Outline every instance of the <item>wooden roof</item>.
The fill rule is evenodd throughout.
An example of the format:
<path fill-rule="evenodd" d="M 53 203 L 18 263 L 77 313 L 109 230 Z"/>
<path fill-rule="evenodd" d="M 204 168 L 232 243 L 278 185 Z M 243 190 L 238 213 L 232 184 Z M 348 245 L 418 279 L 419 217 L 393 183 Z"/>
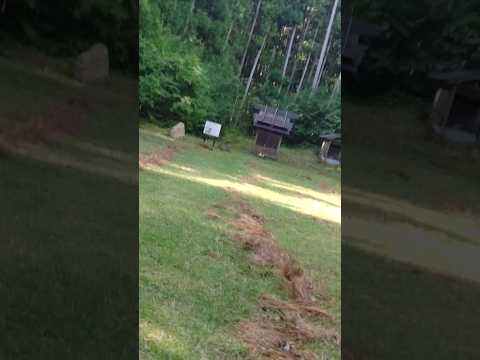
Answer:
<path fill-rule="evenodd" d="M 265 130 L 277 133 L 286 135 L 290 134 L 294 124 L 295 119 L 299 118 L 299 115 L 293 112 L 283 110 L 276 108 L 265 106 L 260 106 L 258 105 L 254 107 L 255 112 L 253 118 L 253 126 L 257 128 L 261 128 Z"/>
<path fill-rule="evenodd" d="M 341 134 L 335 133 L 332 133 L 328 134 L 324 134 L 320 135 L 320 138 L 325 140 L 329 140 L 334 141 L 332 140 L 337 140 L 341 139 Z"/>
<path fill-rule="evenodd" d="M 331 133 L 329 134 L 324 134 L 320 135 L 320 139 L 321 139 L 324 141 L 331 141 L 333 144 L 341 146 L 342 142 L 341 141 L 341 134 L 337 133 Z"/>
<path fill-rule="evenodd" d="M 459 70 L 455 71 L 451 71 L 447 72 L 436 71 L 429 74 L 431 79 L 443 81 L 451 84 L 456 83 L 473 82 L 480 81 L 480 70 Z"/>

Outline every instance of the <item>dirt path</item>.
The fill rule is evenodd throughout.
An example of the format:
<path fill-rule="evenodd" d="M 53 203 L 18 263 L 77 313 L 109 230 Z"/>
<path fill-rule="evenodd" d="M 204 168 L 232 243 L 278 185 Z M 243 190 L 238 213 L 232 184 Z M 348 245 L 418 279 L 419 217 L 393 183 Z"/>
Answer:
<path fill-rule="evenodd" d="M 418 207 L 408 202 L 397 200 L 384 196 L 348 188 L 342 188 L 342 200 L 353 203 L 380 210 L 388 214 L 395 214 L 409 219 L 413 223 L 426 227 L 453 234 L 457 236 L 480 244 L 480 236 L 478 235 L 480 230 L 480 217 L 475 214 L 470 214 L 459 211 L 455 209 L 447 209 L 443 212 L 435 211 Z"/>
<path fill-rule="evenodd" d="M 433 272 L 477 282 L 480 282 L 480 224 L 475 216 L 458 213 L 445 213 L 419 208 L 407 203 L 372 194 L 350 190 L 346 190 L 343 195 L 345 200 L 364 206 L 367 210 L 373 208 L 387 214 L 400 215 L 406 219 L 396 221 L 377 217 L 365 217 L 360 214 L 355 217 L 344 216 L 342 220 L 345 225 L 342 230 L 342 237 L 350 244 L 389 258 L 426 268 Z"/>

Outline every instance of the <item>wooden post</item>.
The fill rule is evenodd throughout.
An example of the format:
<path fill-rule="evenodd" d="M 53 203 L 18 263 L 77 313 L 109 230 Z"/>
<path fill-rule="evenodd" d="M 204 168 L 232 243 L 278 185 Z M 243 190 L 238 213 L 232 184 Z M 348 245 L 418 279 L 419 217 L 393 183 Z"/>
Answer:
<path fill-rule="evenodd" d="M 279 141 L 277 145 L 276 154 L 277 157 L 279 152 L 279 151 L 281 143 L 282 143 L 283 135 L 280 135 L 280 137 Z"/>
<path fill-rule="evenodd" d="M 433 103 L 432 110 L 433 110 L 432 117 L 433 125 L 438 127 L 439 129 L 443 129 L 447 124 L 450 116 L 451 110 L 455 97 L 457 88 L 455 87 L 450 90 L 442 89 L 438 89 Z"/>
<path fill-rule="evenodd" d="M 324 140 L 321 147 L 320 152 L 320 157 L 323 162 L 326 158 L 327 158 L 329 149 L 332 141 Z"/>

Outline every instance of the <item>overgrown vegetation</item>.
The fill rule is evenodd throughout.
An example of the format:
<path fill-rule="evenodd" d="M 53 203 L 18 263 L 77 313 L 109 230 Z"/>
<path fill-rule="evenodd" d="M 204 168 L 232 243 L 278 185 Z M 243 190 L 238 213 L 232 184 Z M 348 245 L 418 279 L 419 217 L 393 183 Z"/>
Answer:
<path fill-rule="evenodd" d="M 340 57 L 340 20 L 338 3 L 324 0 L 290 2 L 282 0 L 273 1 L 231 0 L 206 1 L 198 0 L 170 0 L 166 1 L 140 0 L 140 110 L 144 117 L 153 119 L 166 127 L 178 121 L 185 121 L 188 130 L 194 133 L 200 131 L 205 119 L 210 118 L 222 123 L 227 131 L 247 132 L 250 128 L 251 118 L 249 112 L 253 104 L 277 105 L 299 113 L 303 116 L 297 123 L 294 136 L 290 140 L 295 143 L 307 142 L 318 143 L 318 133 L 340 129 L 339 61 Z M 326 36 L 331 17 L 333 22 L 331 36 Z"/>

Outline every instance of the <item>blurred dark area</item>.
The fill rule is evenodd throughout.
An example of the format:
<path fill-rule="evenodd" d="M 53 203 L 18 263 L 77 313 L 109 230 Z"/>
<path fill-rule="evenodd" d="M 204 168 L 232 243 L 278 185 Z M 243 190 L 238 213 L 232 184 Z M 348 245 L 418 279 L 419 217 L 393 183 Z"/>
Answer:
<path fill-rule="evenodd" d="M 429 0 L 414 2 L 344 0 L 342 4 L 342 139 L 342 354 L 345 359 L 479 359 L 480 348 L 475 336 L 480 330 L 478 303 L 480 291 L 480 201 L 480 1 Z"/>
<path fill-rule="evenodd" d="M 466 70 L 480 70 L 480 23 L 479 19 L 480 1 L 469 1 L 433 0 L 416 2 L 412 4 L 405 2 L 392 2 L 380 0 L 373 1 L 363 0 L 348 0 L 343 2 L 342 24 L 343 44 L 343 52 L 342 61 L 344 73 L 350 81 L 345 81 L 345 92 L 354 91 L 361 85 L 363 90 L 370 89 L 374 95 L 389 89 L 398 89 L 429 98 L 431 88 L 437 85 L 431 77 L 433 73 Z M 354 72 L 348 64 L 353 58 L 358 62 Z"/>
<path fill-rule="evenodd" d="M 0 272 L 0 359 L 132 359 L 138 355 L 138 78 L 138 15 L 137 2 L 121 1 L 70 1 L 0 0 L 0 252 L 2 260 Z"/>
<path fill-rule="evenodd" d="M 95 43 L 103 43 L 109 48 L 112 67 L 134 73 L 138 73 L 138 1 L 123 0 L 111 1 L 102 0 L 98 1 L 79 1 L 67 0 L 63 1 L 9 0 L 1 0 L 0 5 L 0 55 L 8 55 L 8 49 L 18 44 L 33 47 L 40 50 L 48 55 L 65 58 L 74 57 Z"/>

